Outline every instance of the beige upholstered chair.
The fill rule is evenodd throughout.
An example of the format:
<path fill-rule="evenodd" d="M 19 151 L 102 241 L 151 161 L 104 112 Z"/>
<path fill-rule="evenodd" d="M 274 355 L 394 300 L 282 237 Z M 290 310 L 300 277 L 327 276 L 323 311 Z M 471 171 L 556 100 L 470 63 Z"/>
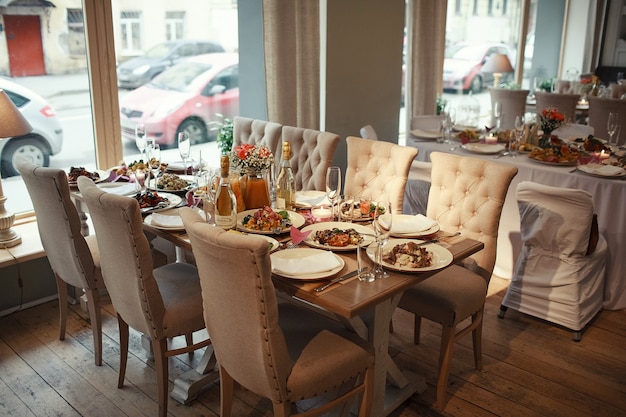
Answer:
<path fill-rule="evenodd" d="M 559 79 L 554 82 L 554 91 L 552 92 L 559 94 L 567 94 L 570 92 L 571 88 L 571 81 L 567 80 Z"/>
<path fill-rule="evenodd" d="M 608 90 L 610 94 L 610 98 L 621 99 L 622 97 L 626 92 L 626 85 L 615 83 L 611 83 L 608 88 Z"/>
<path fill-rule="evenodd" d="M 575 94 L 537 92 L 535 93 L 536 101 L 536 110 L 538 114 L 544 109 L 551 108 L 555 108 L 559 110 L 559 112 L 563 113 L 567 121 L 572 123 L 576 122 L 576 107 L 581 95 Z"/>
<path fill-rule="evenodd" d="M 439 361 L 439 374 L 437 384 L 437 408 L 444 409 L 446 402 L 446 391 L 454 344 L 457 339 L 472 332 L 475 364 L 477 370 L 482 368 L 481 337 L 484 305 L 488 286 L 495 263 L 498 228 L 502 209 L 510 182 L 517 173 L 517 167 L 470 157 L 434 152 L 430 156 L 432 163 L 432 177 L 427 210 L 427 217 L 438 221 L 442 229 L 451 232 L 459 231 L 463 236 L 484 242 L 484 249 L 464 261 L 463 265 L 454 265 L 407 290 L 401 299 L 399 307 L 415 314 L 414 344 L 419 344 L 421 317 L 442 324 L 442 334 Z M 472 318 L 471 323 L 457 331 L 457 325 L 468 318 Z"/>
<path fill-rule="evenodd" d="M 292 404 L 300 400 L 315 397 L 357 378 L 357 383 L 349 392 L 312 410 L 306 412 L 305 416 L 318 416 L 362 393 L 359 416 L 370 416 L 373 375 L 373 356 L 360 346 L 328 330 L 322 330 L 310 336 L 308 330 L 316 324 L 311 320 L 301 321 L 290 328 L 297 333 L 290 332 L 281 325 L 276 295 L 271 276 L 271 261 L 266 241 L 223 231 L 204 222 L 198 214 L 184 207 L 181 213 L 198 264 L 207 329 L 212 338 L 216 358 L 220 366 L 221 416 L 226 417 L 231 415 L 234 382 L 255 393 L 272 401 L 275 417 L 291 415 Z M 293 311 L 287 317 L 292 316 L 297 313 Z M 365 381 L 359 384 L 359 378 Z"/>
<path fill-rule="evenodd" d="M 493 110 L 496 102 L 501 102 L 503 111 L 500 126 L 503 129 L 513 129 L 516 116 L 525 114 L 526 102 L 529 90 L 519 90 L 496 88 L 490 88 L 492 122 L 492 126 L 496 125 L 495 117 L 493 119 Z"/>
<path fill-rule="evenodd" d="M 128 353 L 129 325 L 150 339 L 154 353 L 157 383 L 159 417 L 167 416 L 168 384 L 168 357 L 190 352 L 210 344 L 209 338 L 190 346 L 188 337 L 188 347 L 168 350 L 168 339 L 182 335 L 189 336 L 195 331 L 205 329 L 199 279 L 196 267 L 180 262 L 154 268 L 149 243 L 143 232 L 143 223 L 138 203 L 135 199 L 104 192 L 86 177 L 79 177 L 78 185 L 88 207 L 94 226 L 100 250 L 102 275 L 117 315 L 120 335 L 120 365 L 118 387 L 123 387 Z"/>
<path fill-rule="evenodd" d="M 391 201 L 394 213 L 402 213 L 404 194 L 406 184 L 411 165 L 418 152 L 417 148 L 397 145 L 389 142 L 369 140 L 357 137 L 347 137 L 347 167 L 345 178 L 344 195 L 364 196 Z"/>
<path fill-rule="evenodd" d="M 282 124 L 237 116 L 233 120 L 233 146 L 244 144 L 250 144 L 254 145 L 259 144 L 268 147 L 275 157 L 276 167 L 280 162 L 278 156 L 281 149 L 281 136 Z"/>
<path fill-rule="evenodd" d="M 517 185 L 517 197 L 521 222 L 522 250 L 516 263 L 513 276 L 501 305 L 499 317 L 504 317 L 504 313 L 508 307 L 533 316 L 572 329 L 576 342 L 581 339 L 583 329 L 602 308 L 608 246 L 603 236 L 592 232 L 593 228 L 597 232 L 597 222 L 594 227 L 594 207 L 591 194 L 583 190 L 556 187 L 525 181 Z"/>
<path fill-rule="evenodd" d="M 59 340 L 64 340 L 66 327 L 68 294 L 67 284 L 85 291 L 94 344 L 95 364 L 99 366 L 102 362 L 101 312 L 99 302 L 99 290 L 105 289 L 100 268 L 100 256 L 95 236 L 83 237 L 81 233 L 81 222 L 76 208 L 71 199 L 66 173 L 60 169 L 39 167 L 22 158 L 17 166 L 31 198 L 37 219 L 37 223 L 42 244 L 56 278 L 59 302 L 60 324 Z"/>
<path fill-rule="evenodd" d="M 622 126 L 621 138 L 623 138 L 626 134 L 624 130 L 626 127 L 626 100 L 610 98 L 604 98 L 589 96 L 589 113 L 588 124 L 594 128 L 594 136 L 608 140 L 609 136 L 607 132 L 607 123 L 609 112 L 617 112 L 619 115 L 619 121 Z M 618 138 L 619 144 L 623 144 L 625 141 Z"/>
<path fill-rule="evenodd" d="M 327 168 L 332 165 L 334 153 L 340 140 L 339 136 L 333 133 L 287 126 L 283 126 L 282 131 L 282 140 L 290 143 L 292 155 L 290 162 L 296 178 L 296 190 L 314 190 L 325 191 L 325 180 Z M 282 154 L 278 156 L 278 159 L 282 159 Z"/>

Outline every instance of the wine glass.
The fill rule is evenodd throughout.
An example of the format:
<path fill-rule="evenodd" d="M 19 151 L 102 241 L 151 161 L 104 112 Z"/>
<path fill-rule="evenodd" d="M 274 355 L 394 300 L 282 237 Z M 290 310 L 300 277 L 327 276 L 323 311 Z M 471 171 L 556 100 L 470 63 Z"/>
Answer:
<path fill-rule="evenodd" d="M 496 129 L 499 130 L 501 124 L 501 120 L 503 116 L 503 107 L 501 102 L 497 101 L 494 103 L 493 110 L 493 116 L 496 121 Z"/>
<path fill-rule="evenodd" d="M 332 166 L 328 167 L 326 177 L 326 193 L 327 197 L 331 204 L 331 208 L 332 212 L 331 217 L 334 221 L 335 217 L 335 204 L 339 198 L 341 193 L 341 172 L 340 167 Z"/>
<path fill-rule="evenodd" d="M 191 143 L 189 135 L 186 131 L 182 131 L 177 134 L 178 147 L 179 153 L 182 159 L 183 165 L 184 174 L 187 174 L 188 168 L 186 162 L 190 155 Z"/>
<path fill-rule="evenodd" d="M 524 117 L 520 115 L 517 115 L 514 124 L 514 143 L 509 142 L 509 150 L 510 154 L 514 157 L 517 155 L 520 144 L 524 133 L 525 123 Z"/>
<path fill-rule="evenodd" d="M 161 163 L 161 150 L 159 144 L 152 143 L 147 149 L 148 166 L 152 173 L 153 179 L 154 177 L 154 182 L 152 187 L 153 191 L 157 189 L 157 176 L 159 172 Z"/>
<path fill-rule="evenodd" d="M 146 132 L 144 124 L 138 123 L 135 128 L 135 142 L 137 147 L 141 154 L 141 159 L 144 160 L 144 155 L 147 144 Z"/>
<path fill-rule="evenodd" d="M 614 141 L 614 137 L 619 123 L 619 117 L 618 113 L 614 112 L 610 112 L 607 121 L 607 133 L 608 133 L 610 137 L 609 142 L 610 145 L 617 145 L 617 141 Z"/>
<path fill-rule="evenodd" d="M 449 144 L 452 143 L 451 138 L 451 132 L 454 126 L 456 118 L 456 110 L 453 108 L 449 108 L 444 116 L 443 124 L 445 137 L 444 142 Z"/>
<path fill-rule="evenodd" d="M 375 260 L 376 266 L 374 271 L 376 278 L 388 278 L 389 274 L 382 268 L 382 254 L 384 245 L 387 243 L 390 235 L 392 224 L 392 216 L 391 203 L 388 201 L 377 201 L 375 204 L 374 215 L 372 223 L 376 241 L 376 249 Z"/>

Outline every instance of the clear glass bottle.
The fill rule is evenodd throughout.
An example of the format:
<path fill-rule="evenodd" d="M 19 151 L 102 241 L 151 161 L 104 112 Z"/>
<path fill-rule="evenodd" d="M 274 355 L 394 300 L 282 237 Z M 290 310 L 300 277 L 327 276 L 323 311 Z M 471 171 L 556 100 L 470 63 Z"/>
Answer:
<path fill-rule="evenodd" d="M 279 210 L 294 210 L 295 203 L 296 181 L 292 170 L 290 161 L 291 157 L 290 143 L 287 141 L 282 142 L 282 159 L 280 169 L 276 181 L 276 208 Z"/>
<path fill-rule="evenodd" d="M 222 155 L 220 161 L 220 174 L 221 178 L 218 190 L 217 189 L 214 212 L 216 226 L 220 227 L 226 230 L 234 229 L 236 227 L 237 215 L 237 203 L 235 195 L 232 190 L 229 178 L 229 169 L 230 163 L 228 155 Z"/>

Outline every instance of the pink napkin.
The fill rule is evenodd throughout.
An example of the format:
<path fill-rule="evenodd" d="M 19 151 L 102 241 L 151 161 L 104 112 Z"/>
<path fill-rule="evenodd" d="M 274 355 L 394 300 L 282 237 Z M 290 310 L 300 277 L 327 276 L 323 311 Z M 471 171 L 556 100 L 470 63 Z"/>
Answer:
<path fill-rule="evenodd" d="M 311 232 L 311 230 L 306 231 L 302 232 L 297 228 L 293 226 L 291 226 L 290 231 L 290 235 L 292 242 L 292 243 L 297 244 L 296 245 L 300 243 L 305 239 L 306 239 Z"/>

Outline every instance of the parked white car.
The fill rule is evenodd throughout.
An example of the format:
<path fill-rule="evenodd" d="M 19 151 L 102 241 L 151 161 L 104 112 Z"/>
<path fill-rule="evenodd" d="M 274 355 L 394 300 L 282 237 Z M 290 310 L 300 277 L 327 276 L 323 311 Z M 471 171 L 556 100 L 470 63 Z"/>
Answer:
<path fill-rule="evenodd" d="M 33 129 L 31 133 L 21 136 L 0 140 L 0 166 L 2 177 L 19 175 L 14 163 L 18 156 L 25 157 L 35 164 L 43 166 L 49 166 L 50 156 L 60 152 L 63 144 L 63 129 L 54 109 L 45 99 L 34 92 L 4 77 L 0 77 L 0 89 L 4 90 L 12 101 L 31 125 Z"/>

